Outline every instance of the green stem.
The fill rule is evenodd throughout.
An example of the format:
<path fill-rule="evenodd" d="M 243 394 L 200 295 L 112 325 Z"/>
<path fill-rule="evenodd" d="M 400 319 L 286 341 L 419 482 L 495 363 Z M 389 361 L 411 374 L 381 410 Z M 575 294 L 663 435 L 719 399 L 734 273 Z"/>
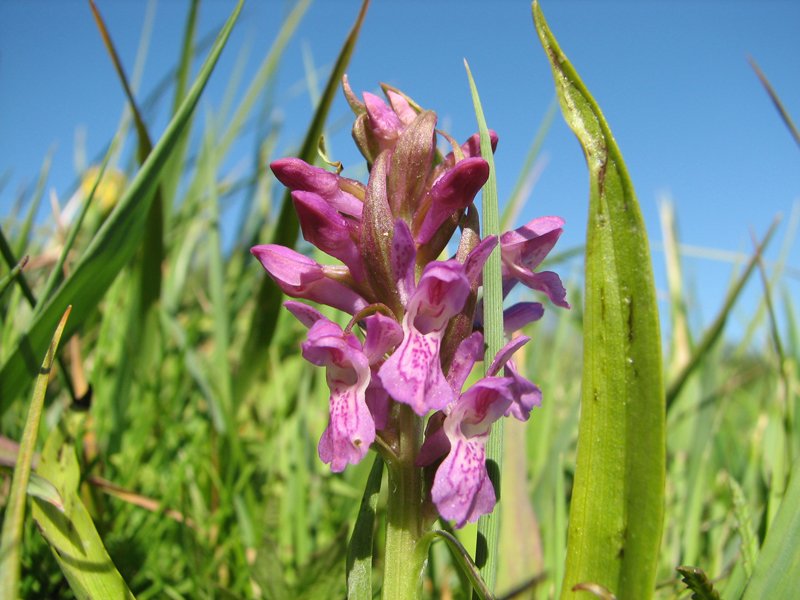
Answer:
<path fill-rule="evenodd" d="M 427 553 L 430 542 L 422 539 L 427 529 L 423 512 L 424 493 L 422 470 L 414 464 L 420 445 L 422 434 L 422 421 L 407 405 L 400 405 L 396 420 L 398 435 L 396 455 L 387 461 L 388 475 L 387 519 L 384 574 L 382 600 L 414 600 L 419 599 L 421 576 L 427 558 Z"/>

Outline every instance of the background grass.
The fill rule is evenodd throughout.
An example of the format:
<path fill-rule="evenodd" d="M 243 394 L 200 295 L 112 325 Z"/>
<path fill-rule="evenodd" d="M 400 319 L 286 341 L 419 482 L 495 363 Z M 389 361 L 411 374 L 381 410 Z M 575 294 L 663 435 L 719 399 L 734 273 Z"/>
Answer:
<path fill-rule="evenodd" d="M 306 6 L 301 2 L 252 83 L 230 76 L 230 96 L 244 99 L 187 115 L 187 133 L 178 134 L 150 191 L 140 189 L 141 202 L 128 202 L 149 152 L 147 126 L 157 115 L 141 111 L 142 120 L 108 133 L 110 148 L 105 172 L 93 167 L 79 175 L 74 189 L 57 191 L 86 207 L 84 218 L 33 220 L 47 180 L 48 158 L 38 174 L 40 184 L 2 222 L 5 262 L 0 273 L 3 279 L 24 255 L 31 257 L 21 276 L 0 282 L 0 362 L 14 362 L 32 323 L 86 260 L 119 244 L 132 243 L 129 254 L 110 275 L 101 260 L 82 273 L 89 293 L 97 298 L 62 343 L 59 373 L 50 383 L 39 443 L 61 427 L 77 454 L 81 476 L 80 495 L 124 580 L 137 598 L 344 598 L 346 546 L 372 460 L 334 476 L 316 457 L 316 443 L 327 422 L 325 374 L 302 361 L 297 348 L 305 330 L 277 313 L 275 331 L 242 387 L 236 377 L 251 358 L 246 344 L 265 307 L 257 301 L 266 276 L 247 251 L 253 243 L 274 240 L 283 194 L 267 169 L 279 133 L 263 120 L 270 85 L 286 41 Z M 758 564 L 759 552 L 779 512 L 799 443 L 796 424 L 800 337 L 794 300 L 783 292 L 781 262 L 767 269 L 755 259 L 751 270 L 731 267 L 731 297 L 708 330 L 689 325 L 700 320 L 691 311 L 693 282 L 682 277 L 677 215 L 664 203 L 662 236 L 669 275 L 670 329 L 664 333 L 666 386 L 671 392 L 667 418 L 667 504 L 658 575 L 658 597 L 669 598 L 687 594 L 675 568 L 681 564 L 702 567 L 726 598 L 738 598 Z M 498 590 L 507 591 L 540 576 L 539 584 L 518 597 L 557 597 L 563 575 L 568 507 L 573 480 L 581 380 L 582 280 L 571 248 L 547 264 L 566 279 L 573 311 L 549 311 L 546 320 L 525 330 L 532 338 L 521 369 L 544 389 L 545 402 L 526 426 L 506 428 Z M 73 596 L 46 542 L 27 518 L 21 547 L 21 596 L 66 599 Z M 14 465 L 34 379 L 27 376 L 19 385 L 3 382 L 2 464 Z M 159 91 L 175 116 L 190 87 L 189 74 L 206 53 L 188 14 L 184 55 L 176 59 L 175 76 Z M 430 598 L 468 598 L 468 590 L 442 542 L 434 545 L 424 588 Z M 742 338 L 727 338 L 724 325 L 735 305 L 737 280 L 743 275 L 763 278 L 763 304 L 751 314 Z M 232 174 L 223 169 L 237 140 L 247 128 L 260 131 L 248 171 Z M 246 213 L 223 250 L 224 201 L 236 192 L 246 197 Z M 108 228 L 125 216 L 141 224 L 141 238 L 108 236 Z M 114 151 L 130 136 L 138 149 L 129 156 Z M 468 548 L 474 545 L 474 530 L 468 526 L 459 536 Z M 315 99 L 317 85 L 309 78 L 308 94 Z M 376 504 L 379 522 L 385 499 Z"/>

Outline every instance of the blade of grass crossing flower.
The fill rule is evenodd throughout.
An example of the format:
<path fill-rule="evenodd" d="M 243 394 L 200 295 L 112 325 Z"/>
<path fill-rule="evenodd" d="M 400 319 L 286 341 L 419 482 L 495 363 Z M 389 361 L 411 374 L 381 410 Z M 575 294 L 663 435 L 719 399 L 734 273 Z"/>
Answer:
<path fill-rule="evenodd" d="M 365 487 L 358 514 L 348 546 L 346 567 L 347 587 L 347 600 L 373 600 L 372 583 L 372 563 L 373 537 L 378 499 L 380 491 L 383 472 L 383 461 L 380 456 L 376 455 Z"/>
<path fill-rule="evenodd" d="M 590 175 L 589 221 L 587 228 L 583 382 L 576 471 L 570 509 L 566 569 L 562 598 L 574 598 L 573 587 L 580 584 L 602 585 L 621 598 L 647 599 L 653 595 L 663 523 L 665 466 L 665 414 L 659 324 L 647 236 L 635 194 L 619 150 L 599 108 L 560 49 L 536 1 L 532 7 L 535 26 L 553 72 L 557 92 L 564 117 L 582 145 Z"/>
<path fill-rule="evenodd" d="M 9 404 L 23 389 L 28 375 L 36 371 L 35 355 L 39 352 L 43 352 L 48 340 L 47 332 L 53 330 L 60 314 L 68 303 L 79 306 L 63 333 L 66 339 L 87 319 L 121 269 L 132 257 L 140 245 L 153 195 L 164 165 L 186 125 L 224 47 L 241 10 L 242 0 L 240 0 L 218 36 L 190 91 L 161 138 L 114 209 L 95 236 L 69 276 L 34 320 L 0 371 L 0 414 L 4 413 Z"/>
<path fill-rule="evenodd" d="M 503 325 L 501 261 L 499 248 L 494 248 L 483 269 L 484 331 L 486 350 L 484 365 L 486 369 L 503 344 Z M 480 131 L 481 156 L 489 163 L 489 177 L 482 190 L 483 238 L 492 235 L 499 237 L 500 232 L 496 174 L 488 129 L 473 76 L 465 59 L 465 64 L 474 108 Z M 481 516 L 478 522 L 478 538 L 475 561 L 480 568 L 489 590 L 494 590 L 497 576 L 497 555 L 502 505 L 498 504 L 492 513 Z M 501 488 L 503 428 L 501 419 L 493 425 L 486 446 L 486 457 L 490 479 L 498 495 Z"/>
<path fill-rule="evenodd" d="M 20 562 L 26 496 L 31 474 L 31 467 L 48 383 L 57 350 L 71 307 L 68 307 L 61 319 L 53 336 L 37 377 L 32 398 L 23 432 L 8 498 L 0 541 L 0 589 L 2 598 L 15 598 L 19 596 Z"/>
<path fill-rule="evenodd" d="M 262 277 L 257 292 L 247 338 L 241 353 L 242 361 L 235 381 L 236 385 L 234 396 L 239 399 L 248 388 L 259 367 L 263 364 L 276 327 L 282 295 L 279 289 L 269 277 Z M 370 0 L 364 0 L 355 22 L 338 56 L 300 150 L 298 157 L 309 163 L 313 163 L 317 156 L 317 145 L 330 109 L 334 97 L 354 49 Z M 288 189 L 283 198 L 279 215 L 274 227 L 274 236 L 272 243 L 292 248 L 296 245 L 299 228 L 299 222 L 295 213 L 290 191 Z"/>
<path fill-rule="evenodd" d="M 787 491 L 774 520 L 768 531 L 755 566 L 753 576 L 746 587 L 743 600 L 754 600 L 766 598 L 791 598 L 797 594 L 798 574 L 800 570 L 800 510 L 800 461 L 795 461 L 789 480 Z"/>

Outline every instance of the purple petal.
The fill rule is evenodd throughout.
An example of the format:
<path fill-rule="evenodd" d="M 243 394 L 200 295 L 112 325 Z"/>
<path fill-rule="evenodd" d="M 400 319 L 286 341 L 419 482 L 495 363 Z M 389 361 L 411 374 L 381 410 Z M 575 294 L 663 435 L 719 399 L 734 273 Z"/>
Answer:
<path fill-rule="evenodd" d="M 292 297 L 306 299 L 325 304 L 352 314 L 367 306 L 367 302 L 358 294 L 343 284 L 326 277 L 322 266 L 315 261 L 293 250 L 279 245 L 269 244 L 251 247 L 251 253 L 260 260 L 264 268 L 284 293 Z"/>
<path fill-rule="evenodd" d="M 326 367 L 326 378 L 330 391 L 329 405 L 330 421 L 319 442 L 318 450 L 321 461 L 331 464 L 332 471 L 341 472 L 347 464 L 355 464 L 363 458 L 375 438 L 375 425 L 364 396 L 372 374 L 366 356 L 361 352 L 358 340 L 351 334 L 344 334 L 338 325 L 324 318 L 315 322 L 309 331 L 307 339 L 302 345 L 303 356 L 313 364 Z"/>
<path fill-rule="evenodd" d="M 284 307 L 300 321 L 304 325 L 308 328 L 311 328 L 315 322 L 321 319 L 325 319 L 324 315 L 314 308 L 306 304 L 294 301 L 287 301 L 283 303 Z"/>
<path fill-rule="evenodd" d="M 453 389 L 456 393 L 460 393 L 464 383 L 469 375 L 476 361 L 482 359 L 484 352 L 484 342 L 482 333 L 479 331 L 475 331 L 461 342 L 456 350 L 448 372 L 447 379 Z"/>
<path fill-rule="evenodd" d="M 439 354 L 442 332 L 434 331 L 427 335 L 407 326 L 408 314 L 404 322 L 405 337 L 402 343 L 380 368 L 378 374 L 386 390 L 394 400 L 407 404 L 421 417 L 431 410 L 439 410 L 448 405 L 454 398 L 454 393 L 442 372 Z"/>
<path fill-rule="evenodd" d="M 544 217 L 535 219 L 523 226 L 512 231 L 506 232 L 501 235 L 501 250 L 504 264 L 513 265 L 522 270 L 533 271 L 544 259 L 554 246 L 563 231 L 563 219 L 556 217 Z"/>
<path fill-rule="evenodd" d="M 487 371 L 487 375 L 492 376 L 496 375 L 516 351 L 527 343 L 531 338 L 527 336 L 521 335 L 514 338 L 502 347 L 498 352 Z"/>
<path fill-rule="evenodd" d="M 454 260 L 430 262 L 424 269 L 413 295 L 410 299 L 407 308 L 407 314 L 411 316 L 413 328 L 424 334 L 434 331 L 442 332 L 447 324 L 448 320 L 460 312 L 465 303 L 470 291 L 469 283 L 465 275 L 463 265 Z"/>
<path fill-rule="evenodd" d="M 446 435 L 442 426 L 445 418 L 444 412 L 439 411 L 431 415 L 428 420 L 425 431 L 425 439 L 422 445 L 415 461 L 415 466 L 422 467 L 429 466 L 447 454 L 450 450 L 450 442 Z"/>
<path fill-rule="evenodd" d="M 396 401 L 410 405 L 417 414 L 424 415 L 429 411 L 442 409 L 451 402 L 455 394 L 442 373 L 440 354 L 442 336 L 450 318 L 460 311 L 469 293 L 469 285 L 463 272 L 463 266 L 455 260 L 429 263 L 424 270 L 417 287 L 407 305 L 403 323 L 404 338 L 402 343 L 383 365 L 378 372 L 385 388 Z"/>
<path fill-rule="evenodd" d="M 367 405 L 373 418 L 376 430 L 381 431 L 387 428 L 389 420 L 389 415 L 391 404 L 389 396 L 383 387 L 378 377 L 372 376 L 365 395 Z"/>
<path fill-rule="evenodd" d="M 481 280 L 481 275 L 482 269 L 486 261 L 497 244 L 497 237 L 493 236 L 487 236 L 469 253 L 465 261 L 465 272 L 470 284 Z"/>
<path fill-rule="evenodd" d="M 288 157 L 271 162 L 270 167 L 278 180 L 284 185 L 293 191 L 307 191 L 316 193 L 320 196 L 336 210 L 349 215 L 360 218 L 363 208 L 363 203 L 354 195 L 340 189 L 340 185 L 345 185 L 351 187 L 359 185 L 350 180 L 346 180 L 324 169 L 310 165 L 300 159 Z"/>
<path fill-rule="evenodd" d="M 512 397 L 512 402 L 505 414 L 507 416 L 512 416 L 521 421 L 528 421 L 531 410 L 535 407 L 541 406 L 542 398 L 542 393 L 540 388 L 518 373 L 513 361 L 510 360 L 506 363 L 504 371 L 505 375 L 513 381 L 511 387 Z"/>
<path fill-rule="evenodd" d="M 415 240 L 420 244 L 427 243 L 446 220 L 458 211 L 467 207 L 473 200 L 476 194 L 488 179 L 489 173 L 488 163 L 482 158 L 475 157 L 462 160 L 436 180 L 430 191 L 430 205 Z"/>
<path fill-rule="evenodd" d="M 417 113 L 411 106 L 406 98 L 401 94 L 396 93 L 392 90 L 386 90 L 386 94 L 393 110 L 404 125 L 408 125 L 414 121 L 417 115 Z"/>
<path fill-rule="evenodd" d="M 401 343 L 403 336 L 403 331 L 401 325 L 392 318 L 382 314 L 377 313 L 370 316 L 365 319 L 366 329 L 366 335 L 364 345 L 364 353 L 367 357 L 371 365 L 382 359 L 385 354 Z"/>
<path fill-rule="evenodd" d="M 544 309 L 541 303 L 535 302 L 520 302 L 512 306 L 504 311 L 503 316 L 504 331 L 506 335 L 510 335 L 530 323 L 540 319 L 543 315 Z"/>
<path fill-rule="evenodd" d="M 292 197 L 304 238 L 324 252 L 342 261 L 349 269 L 356 281 L 364 281 L 364 266 L 355 240 L 359 238 L 359 223 L 343 216 L 316 193 L 300 191 L 292 192 Z"/>
<path fill-rule="evenodd" d="M 437 469 L 431 492 L 432 499 L 442 517 L 454 521 L 457 528 L 463 527 L 467 522 L 474 522 L 482 515 L 490 513 L 493 509 L 496 502 L 496 496 L 485 466 L 485 449 L 483 440 L 466 441 L 462 439 L 454 443 L 445 459 Z"/>
<path fill-rule="evenodd" d="M 566 300 L 566 291 L 559 276 L 555 272 L 545 271 L 535 273 L 518 270 L 512 272 L 511 277 L 516 279 L 528 287 L 545 293 L 552 302 L 558 306 L 569 309 L 570 305 Z"/>
<path fill-rule="evenodd" d="M 510 379 L 503 377 L 485 377 L 473 385 L 460 397 L 448 416 L 448 420 L 445 425 L 446 431 L 452 442 L 455 436 L 462 436 L 468 438 L 488 436 L 492 424 L 505 414 L 513 400 Z"/>
<path fill-rule="evenodd" d="M 319 442 L 318 453 L 321 460 L 325 463 L 330 463 L 332 472 L 342 472 L 347 464 L 356 464 L 363 459 L 375 438 L 375 425 L 370 411 L 362 397 L 364 392 L 354 386 L 332 386 L 329 402 L 330 421 Z"/>
<path fill-rule="evenodd" d="M 368 92 L 364 92 L 363 96 L 371 128 L 376 135 L 384 140 L 390 141 L 394 140 L 398 137 L 404 126 L 398 117 L 384 101 L 379 97 Z"/>
<path fill-rule="evenodd" d="M 480 135 L 476 133 L 471 136 L 462 146 L 462 150 L 464 153 L 465 157 L 481 156 L 480 145 Z M 499 139 L 497 133 L 493 130 L 489 130 L 489 135 L 493 154 L 496 149 Z"/>

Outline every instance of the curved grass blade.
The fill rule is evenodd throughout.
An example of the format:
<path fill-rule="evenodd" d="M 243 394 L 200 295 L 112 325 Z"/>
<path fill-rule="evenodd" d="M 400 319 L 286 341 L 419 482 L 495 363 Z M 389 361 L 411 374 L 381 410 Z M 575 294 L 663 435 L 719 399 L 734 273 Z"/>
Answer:
<path fill-rule="evenodd" d="M 800 132 L 794 123 L 775 90 L 765 75 L 756 62 L 752 57 L 748 57 L 748 61 L 768 94 L 784 123 L 787 127 L 796 143 L 800 146 Z"/>
<path fill-rule="evenodd" d="M 4 413 L 9 404 L 23 389 L 30 374 L 36 371 L 35 355 L 44 351 L 48 338 L 48 331 L 52 331 L 63 308 L 70 303 L 78 306 L 64 333 L 66 339 L 83 323 L 97 305 L 117 275 L 138 249 L 144 232 L 147 217 L 162 170 L 192 114 L 203 90 L 225 45 L 242 7 L 243 0 L 240 0 L 219 35 L 180 109 L 170 122 L 163 136 L 156 145 L 117 205 L 102 226 L 71 273 L 31 324 L 0 371 L 0 416 Z"/>
<path fill-rule="evenodd" d="M 483 270 L 484 332 L 486 358 L 496 356 L 503 345 L 503 303 L 500 248 L 496 247 L 489 256 Z M 482 204 L 483 228 L 482 237 L 493 236 L 499 237 L 500 231 L 496 173 L 488 129 L 477 89 L 466 59 L 465 64 L 474 108 L 479 127 L 481 155 L 489 164 L 489 177 L 482 189 Z M 489 590 L 495 590 L 498 566 L 497 553 L 500 531 L 500 514 L 502 507 L 499 503 L 492 513 L 479 517 L 475 561 Z M 503 423 L 501 419 L 492 426 L 486 445 L 486 457 L 490 479 L 498 495 L 501 488 L 500 475 L 502 469 Z M 489 358 L 483 362 L 486 369 L 492 362 Z"/>
<path fill-rule="evenodd" d="M 0 598 L 15 598 L 19 596 L 18 590 L 20 574 L 20 551 L 22 540 L 26 495 L 31 476 L 31 466 L 47 388 L 57 349 L 72 307 L 68 307 L 61 319 L 55 331 L 37 377 L 33 394 L 20 444 L 8 499 L 0 542 Z"/>
<path fill-rule="evenodd" d="M 647 599 L 653 595 L 663 523 L 665 466 L 665 413 L 659 324 L 650 255 L 645 228 L 632 185 L 619 150 L 599 108 L 560 49 L 536 1 L 532 6 L 535 27 L 551 66 L 564 117 L 582 145 L 590 175 L 589 219 L 587 229 L 583 376 L 576 473 L 569 518 L 566 573 L 561 597 L 573 597 L 572 587 L 589 581 L 607 588 L 619 598 Z"/>
<path fill-rule="evenodd" d="M 755 600 L 765 598 L 790 598 L 795 596 L 797 592 L 798 574 L 800 570 L 800 510 L 800 461 L 795 461 L 790 477 L 786 494 L 768 531 L 753 571 L 753 576 L 746 587 L 743 600 Z"/>
<path fill-rule="evenodd" d="M 377 454 L 367 480 L 358 515 L 348 547 L 346 567 L 347 587 L 347 600 L 373 600 L 372 583 L 372 563 L 373 535 L 378 498 L 380 491 L 383 472 L 383 459 Z"/>
<path fill-rule="evenodd" d="M 275 331 L 282 297 L 282 293 L 269 277 L 263 277 L 256 293 L 255 309 L 248 329 L 249 333 L 241 353 L 242 359 L 236 381 L 235 397 L 239 398 L 248 387 L 259 366 L 265 363 L 269 346 Z M 364 0 L 355 22 L 338 56 L 297 157 L 309 163 L 313 163 L 317 155 L 317 145 L 335 94 L 353 52 L 370 0 Z M 295 213 L 289 190 L 284 195 L 278 219 L 273 229 L 274 233 L 272 243 L 292 248 L 296 245 L 299 229 L 299 222 Z"/>
<path fill-rule="evenodd" d="M 3 295 L 13 279 L 20 273 L 27 263 L 30 258 L 26 255 L 19 261 L 17 265 L 13 267 L 9 273 L 0 278 L 0 298 Z"/>
<path fill-rule="evenodd" d="M 462 572 L 466 574 L 473 588 L 475 595 L 481 600 L 494 600 L 495 598 L 487 584 L 482 578 L 477 565 L 472 560 L 468 552 L 456 537 L 449 532 L 442 530 L 436 530 L 431 533 L 431 535 L 437 536 L 445 540 L 457 565 Z"/>
<path fill-rule="evenodd" d="M 63 507 L 59 508 L 47 501 L 35 497 L 32 508 L 32 515 L 41 533 L 50 545 L 55 557 L 73 592 L 79 600 L 113 598 L 122 600 L 134 598 L 109 556 L 86 508 L 79 495 L 80 473 L 75 450 L 71 441 L 65 439 L 61 428 L 56 427 L 50 434 L 45 444 L 37 470 L 38 474 L 53 484 L 63 500 Z"/>

